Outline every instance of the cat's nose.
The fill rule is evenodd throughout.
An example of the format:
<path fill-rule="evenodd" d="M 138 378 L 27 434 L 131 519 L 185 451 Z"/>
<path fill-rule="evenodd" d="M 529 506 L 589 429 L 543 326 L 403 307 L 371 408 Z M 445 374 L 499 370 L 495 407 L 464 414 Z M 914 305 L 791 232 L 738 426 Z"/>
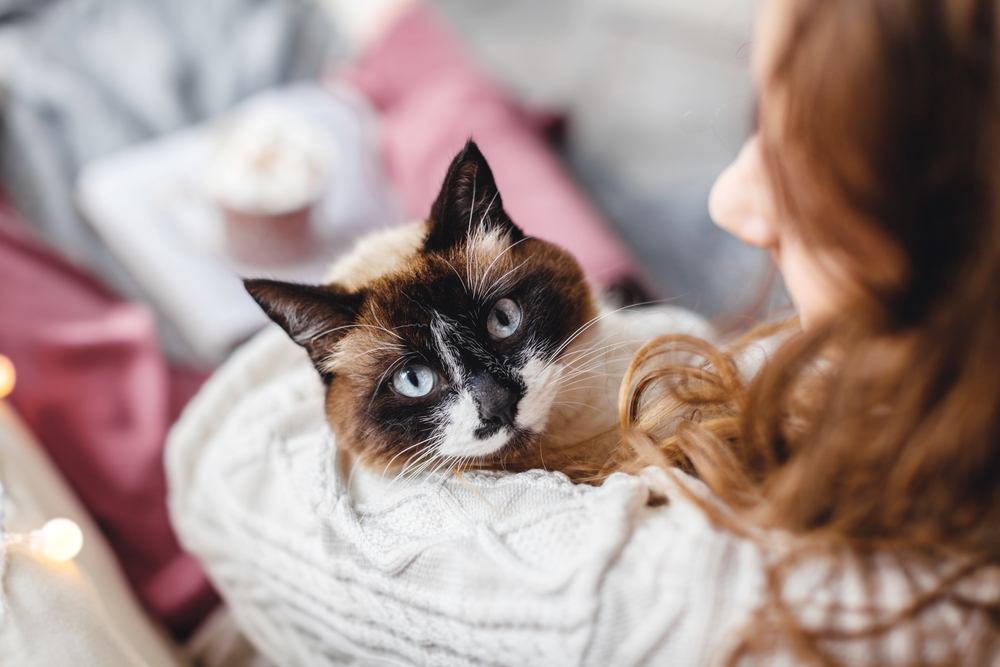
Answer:
<path fill-rule="evenodd" d="M 469 384 L 470 391 L 479 409 L 480 416 L 485 422 L 509 426 L 513 426 L 515 422 L 517 403 L 519 399 L 519 392 L 502 384 L 490 374 L 484 372 L 473 375 Z"/>

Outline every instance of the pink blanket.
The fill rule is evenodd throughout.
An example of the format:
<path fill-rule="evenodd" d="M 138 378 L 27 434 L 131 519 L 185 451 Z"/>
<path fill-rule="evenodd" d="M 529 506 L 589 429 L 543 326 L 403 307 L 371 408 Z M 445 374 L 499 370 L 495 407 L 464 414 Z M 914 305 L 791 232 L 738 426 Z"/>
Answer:
<path fill-rule="evenodd" d="M 169 524 L 165 503 L 165 482 L 161 458 L 166 431 L 204 378 L 204 374 L 169 365 L 159 350 L 150 313 L 144 307 L 115 298 L 91 278 L 36 242 L 19 222 L 0 203 L 0 350 L 13 361 L 19 378 L 11 402 L 105 532 L 137 594 L 151 612 L 180 637 L 191 631 L 217 600 L 195 560 L 181 551 Z"/>

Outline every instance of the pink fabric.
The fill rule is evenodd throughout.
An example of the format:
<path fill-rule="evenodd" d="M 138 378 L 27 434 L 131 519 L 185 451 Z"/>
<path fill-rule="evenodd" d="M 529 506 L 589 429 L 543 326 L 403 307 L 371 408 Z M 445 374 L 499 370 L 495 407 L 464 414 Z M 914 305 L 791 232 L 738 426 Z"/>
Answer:
<path fill-rule="evenodd" d="M 529 234 L 558 243 L 573 253 L 591 278 L 605 285 L 630 274 L 635 262 L 570 179 L 530 119 L 479 69 L 449 30 L 425 7 L 418 5 L 408 10 L 370 47 L 347 77 L 380 111 L 383 127 L 383 155 L 386 169 L 412 218 L 426 217 L 450 161 L 470 135 L 477 141 L 492 166 L 507 209 L 514 220 Z"/>
<path fill-rule="evenodd" d="M 158 348 L 151 316 L 145 308 L 116 299 L 87 275 L 63 261 L 32 239 L 0 202 L 0 351 L 13 361 L 19 379 L 10 400 L 106 534 L 136 592 L 153 615 L 166 623 L 178 637 L 186 636 L 218 601 L 196 561 L 180 550 L 168 520 L 162 453 L 166 433 L 185 402 L 203 382 L 204 374 L 167 365 Z"/>

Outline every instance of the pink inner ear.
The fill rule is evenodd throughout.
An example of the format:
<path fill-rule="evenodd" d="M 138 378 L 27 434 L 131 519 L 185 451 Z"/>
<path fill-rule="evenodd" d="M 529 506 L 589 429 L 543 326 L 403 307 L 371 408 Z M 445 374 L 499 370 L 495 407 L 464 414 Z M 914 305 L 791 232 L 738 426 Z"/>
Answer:
<path fill-rule="evenodd" d="M 305 348 L 321 376 L 328 379 L 329 371 L 322 365 L 331 346 L 348 332 L 350 324 L 356 321 L 365 294 L 351 292 L 332 286 L 305 285 L 264 279 L 249 279 L 244 281 L 246 289 L 272 321 L 281 326 L 293 341 Z"/>

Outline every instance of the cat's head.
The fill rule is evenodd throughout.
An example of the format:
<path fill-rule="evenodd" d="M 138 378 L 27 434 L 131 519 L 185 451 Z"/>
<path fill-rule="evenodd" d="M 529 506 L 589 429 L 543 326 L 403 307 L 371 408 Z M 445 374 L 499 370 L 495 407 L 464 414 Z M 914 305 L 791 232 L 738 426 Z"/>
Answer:
<path fill-rule="evenodd" d="M 429 217 L 409 249 L 368 247 L 364 267 L 374 255 L 393 253 L 392 267 L 359 284 L 312 286 L 248 279 L 245 286 L 266 313 L 306 350 L 327 386 L 327 417 L 345 446 L 371 464 L 398 467 L 406 463 L 482 464 L 533 445 L 545 427 L 559 383 L 559 360 L 573 338 L 595 315 L 595 304 L 578 263 L 566 252 L 547 242 L 526 236 L 507 215 L 490 168 L 476 145 L 470 141 L 453 161 Z"/>

